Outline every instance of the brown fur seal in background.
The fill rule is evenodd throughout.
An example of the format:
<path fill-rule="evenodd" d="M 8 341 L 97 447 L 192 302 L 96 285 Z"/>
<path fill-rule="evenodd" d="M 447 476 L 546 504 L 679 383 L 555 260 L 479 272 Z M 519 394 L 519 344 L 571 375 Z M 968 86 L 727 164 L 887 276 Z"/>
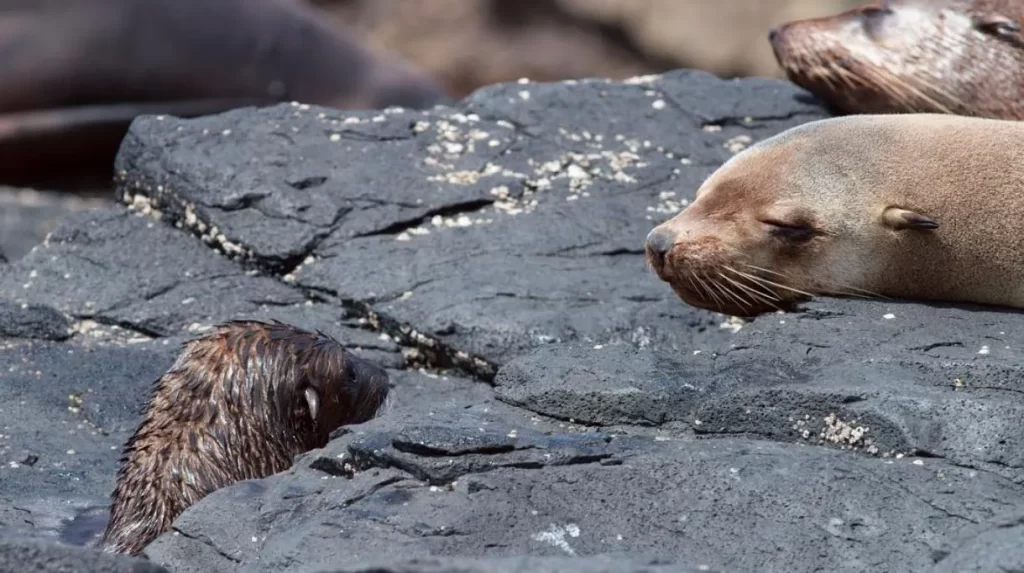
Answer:
<path fill-rule="evenodd" d="M 873 3 L 829 17 L 790 22 L 772 30 L 768 35 L 777 60 L 791 81 L 812 93 L 836 111 L 844 113 L 932 112 L 1017 120 L 1024 119 L 1024 0 L 894 0 Z"/>
<path fill-rule="evenodd" d="M 109 180 L 113 156 L 130 120 L 141 113 L 163 113 L 185 116 L 213 113 L 237 107 L 293 100 L 343 109 L 373 109 L 395 105 L 421 109 L 447 99 L 439 85 L 396 57 L 361 47 L 351 33 L 299 0 L 0 0 L 0 184 L 28 184 L 51 171 L 98 170 Z"/>
<path fill-rule="evenodd" d="M 739 316 L 793 308 L 794 303 L 815 295 L 883 297 L 1024 307 L 1024 236 L 1019 227 L 1024 218 L 1024 123 L 941 114 L 894 114 L 886 115 L 855 115 L 811 122 L 765 140 L 732 157 L 701 185 L 693 202 L 680 213 L 654 228 L 646 239 L 647 259 L 657 274 L 689 305 Z"/>
<path fill-rule="evenodd" d="M 137 554 L 152 540 L 168 529 L 180 513 L 214 490 L 239 481 L 266 477 L 291 467 L 295 455 L 326 445 L 331 431 L 343 425 L 364 422 L 374 417 L 388 396 L 389 380 L 385 370 L 348 353 L 338 342 L 320 333 L 310 333 L 279 323 L 236 321 L 219 326 L 215 331 L 188 342 L 172 367 L 158 380 L 142 423 L 127 443 L 112 498 L 111 514 L 103 540 L 104 551 Z"/>

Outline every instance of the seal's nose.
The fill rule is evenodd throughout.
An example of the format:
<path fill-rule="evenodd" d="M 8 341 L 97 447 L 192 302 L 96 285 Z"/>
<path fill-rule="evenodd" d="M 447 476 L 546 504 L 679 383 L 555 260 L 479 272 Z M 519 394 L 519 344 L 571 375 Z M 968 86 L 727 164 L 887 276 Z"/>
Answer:
<path fill-rule="evenodd" d="M 768 37 L 769 41 L 771 42 L 775 42 L 779 32 L 779 27 L 773 27 L 769 30 Z"/>
<path fill-rule="evenodd" d="M 670 231 L 661 227 L 656 227 L 646 236 L 646 244 L 649 249 L 660 256 L 664 256 L 675 245 L 675 235 Z"/>

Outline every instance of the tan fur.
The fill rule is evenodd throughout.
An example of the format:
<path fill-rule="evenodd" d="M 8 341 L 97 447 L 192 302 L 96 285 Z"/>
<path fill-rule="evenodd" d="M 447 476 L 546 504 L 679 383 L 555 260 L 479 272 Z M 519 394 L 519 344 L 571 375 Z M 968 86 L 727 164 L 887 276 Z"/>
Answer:
<path fill-rule="evenodd" d="M 209 493 L 234 482 L 265 477 L 289 468 L 295 455 L 326 444 L 330 433 L 339 426 L 372 419 L 388 396 L 388 377 L 385 370 L 349 354 L 340 344 L 323 334 L 306 332 L 284 324 L 237 320 L 220 326 L 212 332 L 188 342 L 169 371 L 158 380 L 142 423 L 128 442 L 112 497 L 111 517 L 103 539 L 104 551 L 137 554 L 152 540 L 169 529 L 176 516 Z"/>
<path fill-rule="evenodd" d="M 654 271 L 690 305 L 741 316 L 788 308 L 809 295 L 878 296 L 1024 307 L 1024 123 L 935 114 L 849 116 L 808 123 L 757 144 L 728 160 L 702 184 L 692 205 L 650 232 L 646 254 Z M 771 223 L 804 223 L 815 232 L 808 241 L 792 240 Z M 939 228 L 927 228 L 933 220 Z"/>
<path fill-rule="evenodd" d="M 1024 119 L 1024 32 L 1013 28 L 1024 27 L 1024 2 L 1017 0 L 893 0 L 889 2 L 876 1 L 830 17 L 794 21 L 774 29 L 768 37 L 778 61 L 790 80 L 811 92 L 839 112 L 852 113 L 936 112 L 1004 119 Z"/>

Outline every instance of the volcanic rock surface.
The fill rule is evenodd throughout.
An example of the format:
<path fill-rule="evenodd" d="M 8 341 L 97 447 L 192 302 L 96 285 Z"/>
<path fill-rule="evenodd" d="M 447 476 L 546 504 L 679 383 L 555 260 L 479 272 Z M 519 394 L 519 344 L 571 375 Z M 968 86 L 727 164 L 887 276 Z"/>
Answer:
<path fill-rule="evenodd" d="M 144 552 L 153 565 L 180 572 L 701 571 L 761 572 L 1008 571 L 1024 569 L 1024 317 L 1012 310 L 890 301 L 816 300 L 797 313 L 765 315 L 749 323 L 686 306 L 645 267 L 641 248 L 648 229 L 682 209 L 706 175 L 746 145 L 826 114 L 804 93 L 787 83 L 755 79 L 723 81 L 701 72 L 679 71 L 632 80 L 498 85 L 478 91 L 455 107 L 426 111 L 342 112 L 296 104 L 243 110 L 192 120 L 148 116 L 135 121 L 116 160 L 119 206 L 71 214 L 36 249 L 0 268 L 0 484 L 0 560 L 43 554 L 42 571 L 59 571 L 64 559 L 98 559 L 92 547 L 101 531 L 122 445 L 138 422 L 152 382 L 171 364 L 181 342 L 231 318 L 272 318 L 327 332 L 391 372 L 395 406 L 376 420 L 337 430 L 327 447 L 300 455 L 290 471 L 220 489 L 193 506 Z"/>

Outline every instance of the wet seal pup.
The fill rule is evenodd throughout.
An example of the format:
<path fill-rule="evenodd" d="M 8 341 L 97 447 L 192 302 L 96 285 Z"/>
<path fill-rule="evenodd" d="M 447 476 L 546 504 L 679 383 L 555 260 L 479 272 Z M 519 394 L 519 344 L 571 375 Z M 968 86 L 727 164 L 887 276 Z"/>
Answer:
<path fill-rule="evenodd" d="M 799 302 L 818 295 L 897 298 L 1024 307 L 1024 236 L 1019 227 L 1024 218 L 1024 122 L 939 114 L 852 115 L 810 122 L 762 141 L 733 156 L 701 184 L 692 203 L 675 216 L 652 229 L 646 239 L 646 257 L 653 270 L 686 304 L 741 317 L 779 310 L 793 310 Z"/>
<path fill-rule="evenodd" d="M 901 113 L 910 112 L 949 113 L 1001 119 L 1024 120 L 1024 3 L 1019 0 L 893 0 L 875 2 L 828 17 L 793 21 L 770 30 L 769 40 L 776 58 L 789 80 L 810 92 L 839 113 Z"/>
<path fill-rule="evenodd" d="M 104 551 L 138 555 L 147 544 L 168 529 L 179 514 L 211 492 L 235 482 L 266 477 L 291 467 L 295 455 L 326 445 L 332 431 L 342 425 L 359 423 L 372 419 L 388 399 L 389 379 L 385 370 L 349 353 L 335 340 L 319 332 L 310 333 L 279 322 L 233 321 L 186 343 L 173 365 L 156 383 L 143 420 L 126 445 L 112 498 L 111 515 L 101 544 Z"/>
<path fill-rule="evenodd" d="M 352 32 L 301 0 L 0 0 L 0 169 L 0 179 L 7 184 L 30 182 L 53 171 L 99 171 L 109 181 L 113 156 L 131 120 L 139 114 L 166 114 L 187 117 L 224 111 L 239 107 L 293 101 L 342 109 L 377 109 L 392 106 L 423 109 L 448 100 L 443 87 L 400 57 L 363 46 Z"/>

